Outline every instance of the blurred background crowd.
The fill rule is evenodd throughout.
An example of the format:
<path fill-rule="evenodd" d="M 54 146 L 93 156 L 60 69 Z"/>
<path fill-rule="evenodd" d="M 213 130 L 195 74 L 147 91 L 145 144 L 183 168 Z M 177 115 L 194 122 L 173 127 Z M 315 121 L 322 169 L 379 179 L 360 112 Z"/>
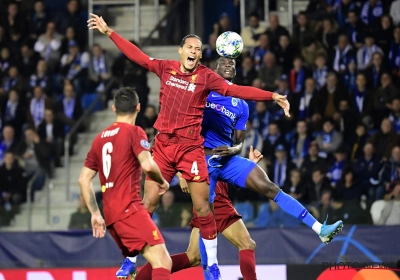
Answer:
<path fill-rule="evenodd" d="M 280 108 L 272 102 L 258 102 L 248 101 L 250 113 L 242 156 L 247 156 L 251 144 L 265 155 L 261 164 L 275 184 L 307 206 L 310 212 L 320 221 L 341 219 L 348 224 L 400 224 L 400 0 L 339 0 L 333 1 L 311 0 L 306 10 L 297 14 L 292 34 L 279 23 L 279 18 L 271 12 L 268 22 L 261 22 L 260 5 L 255 1 L 246 1 L 248 8 L 246 27 L 239 31 L 227 13 L 223 13 L 214 25 L 211 33 L 204 38 L 203 63 L 212 68 L 216 57 L 215 40 L 223 31 L 234 30 L 241 34 L 246 49 L 237 60 L 235 84 L 252 86 L 286 95 L 291 105 L 291 118 L 286 118 Z M 62 166 L 62 157 L 66 152 L 74 154 L 74 146 L 68 151 L 64 151 L 64 140 L 67 135 L 74 144 L 78 134 L 85 131 L 84 123 L 69 133 L 97 93 L 105 95 L 103 107 L 107 107 L 107 99 L 111 98 L 113 90 L 122 85 L 136 87 L 143 108 L 138 121 L 151 139 L 156 133 L 152 127 L 157 116 L 158 106 L 148 103 L 147 71 L 121 55 L 114 57 L 99 45 L 88 47 L 86 26 L 87 10 L 85 1 L 70 0 L 66 1 L 2 1 L 0 8 L 0 195 L 0 225 L 10 224 L 21 203 L 35 199 L 35 190 L 42 189 L 46 177 L 56 176 L 55 167 Z M 261 195 L 231 187 L 230 195 L 238 211 L 249 226 L 260 227 L 301 227 L 301 222 L 285 214 L 275 203 L 266 201 Z M 178 178 L 174 178 L 170 191 L 165 194 L 154 218 L 160 227 L 188 227 L 191 217 L 190 197 L 180 191 Z M 78 209 L 71 217 L 70 228 L 90 228 L 90 214 L 81 198 Z M 171 14 L 167 31 L 186 34 L 185 17 L 178 19 Z M 378 214 L 374 215 L 374 206 L 386 201 Z M 183 2 L 178 10 L 181 16 L 187 8 Z M 270 10 L 274 11 L 274 1 L 270 1 Z M 32 191 L 27 195 L 28 184 Z M 169 43 L 175 43 L 172 35 Z"/>

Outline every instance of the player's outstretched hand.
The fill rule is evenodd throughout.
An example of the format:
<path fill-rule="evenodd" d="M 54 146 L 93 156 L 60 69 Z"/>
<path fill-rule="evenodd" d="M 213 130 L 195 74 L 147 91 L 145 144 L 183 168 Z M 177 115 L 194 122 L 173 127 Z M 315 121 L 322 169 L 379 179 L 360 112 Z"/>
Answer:
<path fill-rule="evenodd" d="M 254 150 L 253 146 L 250 146 L 249 157 L 250 160 L 257 164 L 263 157 L 263 155 L 256 149 Z"/>
<path fill-rule="evenodd" d="M 228 146 L 224 145 L 225 146 L 220 146 L 213 149 L 214 153 L 215 154 L 221 156 L 219 157 L 227 156 L 232 154 L 232 152 L 230 148 Z"/>
<path fill-rule="evenodd" d="M 164 194 L 168 191 L 169 187 L 169 184 L 165 179 L 163 184 L 159 184 L 158 187 L 159 185 L 159 195 L 163 195 Z"/>
<path fill-rule="evenodd" d="M 276 101 L 279 106 L 283 108 L 284 112 L 287 117 L 290 117 L 290 112 L 289 114 L 290 109 L 290 105 L 287 99 L 287 97 L 276 93 L 274 93 L 273 96 L 274 101 Z"/>
<path fill-rule="evenodd" d="M 91 221 L 93 232 L 93 236 L 96 238 L 102 238 L 105 236 L 106 230 L 106 226 L 105 222 L 103 218 L 100 214 L 92 214 Z"/>
<path fill-rule="evenodd" d="M 103 18 L 91 13 L 90 16 L 92 17 L 87 21 L 89 29 L 92 30 L 96 29 L 100 31 L 103 34 L 111 35 L 112 31 L 108 26 L 104 20 Z"/>

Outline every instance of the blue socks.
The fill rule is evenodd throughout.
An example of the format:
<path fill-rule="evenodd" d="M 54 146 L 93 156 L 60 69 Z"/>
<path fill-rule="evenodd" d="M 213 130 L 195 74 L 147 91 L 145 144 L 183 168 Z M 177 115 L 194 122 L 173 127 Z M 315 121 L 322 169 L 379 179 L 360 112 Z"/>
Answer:
<path fill-rule="evenodd" d="M 207 266 L 208 260 L 206 250 L 203 240 L 200 234 L 199 243 L 199 248 L 201 260 L 201 264 L 203 269 L 204 277 L 205 280 L 209 280 L 209 276 L 207 270 L 208 264 Z"/>
<path fill-rule="evenodd" d="M 287 213 L 299 219 L 300 220 L 309 227 L 313 228 L 314 223 L 317 222 L 315 218 L 309 213 L 305 207 L 292 197 L 281 190 L 280 190 L 273 200 L 277 203 L 279 207 Z"/>

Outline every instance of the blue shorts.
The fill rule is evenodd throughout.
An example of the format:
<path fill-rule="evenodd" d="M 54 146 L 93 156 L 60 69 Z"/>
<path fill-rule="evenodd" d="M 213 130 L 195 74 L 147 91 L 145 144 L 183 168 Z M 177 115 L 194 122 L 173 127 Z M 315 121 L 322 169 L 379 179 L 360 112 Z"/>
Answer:
<path fill-rule="evenodd" d="M 210 180 L 210 203 L 214 202 L 215 194 L 215 189 L 217 181 L 222 181 L 234 186 L 242 188 L 246 188 L 246 180 L 249 174 L 257 165 L 253 162 L 245 158 L 241 157 L 237 155 L 233 156 L 227 156 L 219 158 L 211 158 L 212 156 L 207 155 L 206 159 L 208 167 L 208 171 Z"/>

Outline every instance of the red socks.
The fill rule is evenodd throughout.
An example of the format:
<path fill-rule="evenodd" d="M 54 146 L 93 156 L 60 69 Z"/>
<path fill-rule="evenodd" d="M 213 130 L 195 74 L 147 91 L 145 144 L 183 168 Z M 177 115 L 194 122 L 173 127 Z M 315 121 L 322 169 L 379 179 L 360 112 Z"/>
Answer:
<path fill-rule="evenodd" d="M 183 253 L 174 255 L 171 256 L 172 262 L 172 267 L 171 274 L 178 271 L 191 267 L 191 265 L 186 253 Z M 156 279 L 152 277 L 152 272 L 154 277 L 154 271 L 151 266 L 150 263 L 146 263 L 138 272 L 135 278 L 135 280 L 141 280 Z"/>
<path fill-rule="evenodd" d="M 152 272 L 151 278 L 147 278 L 147 279 L 160 280 L 170 280 L 170 271 L 164 268 L 156 268 L 158 269 L 153 269 Z"/>
<path fill-rule="evenodd" d="M 256 275 L 256 271 L 255 254 L 254 250 L 250 250 L 246 249 L 248 250 L 243 250 L 239 251 L 239 260 L 240 268 L 243 278 L 247 280 L 257 280 Z"/>
<path fill-rule="evenodd" d="M 217 231 L 215 219 L 213 214 L 210 210 L 210 213 L 206 216 L 202 217 L 198 217 L 199 225 L 201 236 L 204 239 L 208 240 L 212 240 L 216 238 L 217 236 Z"/>

